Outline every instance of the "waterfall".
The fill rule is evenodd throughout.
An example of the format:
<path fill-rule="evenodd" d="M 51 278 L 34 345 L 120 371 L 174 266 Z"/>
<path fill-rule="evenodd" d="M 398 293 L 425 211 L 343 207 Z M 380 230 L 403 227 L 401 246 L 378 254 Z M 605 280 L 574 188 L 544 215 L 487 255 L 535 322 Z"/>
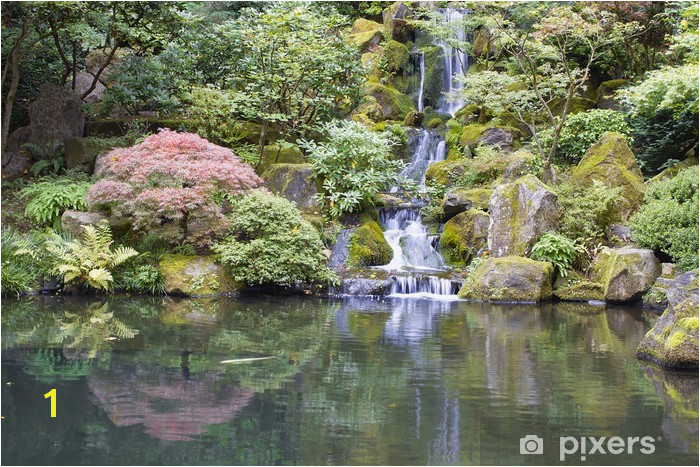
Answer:
<path fill-rule="evenodd" d="M 419 57 L 420 82 L 418 96 L 418 109 L 419 113 L 424 111 L 424 101 L 423 97 L 424 91 L 425 69 L 425 56 L 423 52 L 420 52 Z"/>
<path fill-rule="evenodd" d="M 448 96 L 461 88 L 461 84 L 455 80 L 455 77 L 467 71 L 470 65 L 470 57 L 462 51 L 454 47 L 446 41 L 442 40 L 438 40 L 438 45 L 443 49 L 445 64 L 445 73 L 444 77 L 445 93 Z M 446 23 L 457 22 L 461 23 L 467 14 L 467 11 L 448 8 L 444 10 L 444 18 Z M 463 106 L 463 102 L 459 101 L 449 102 L 445 98 L 443 104 L 439 110 L 447 112 L 453 116 Z M 465 30 L 463 28 L 456 31 L 456 41 L 461 42 L 466 42 L 468 38 Z"/>

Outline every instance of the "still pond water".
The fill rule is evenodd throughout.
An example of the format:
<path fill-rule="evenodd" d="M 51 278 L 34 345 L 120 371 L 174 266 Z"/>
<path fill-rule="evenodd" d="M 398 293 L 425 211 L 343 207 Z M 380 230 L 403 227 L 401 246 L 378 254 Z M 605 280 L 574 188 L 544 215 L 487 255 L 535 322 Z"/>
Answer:
<path fill-rule="evenodd" d="M 698 374 L 669 374 L 634 359 L 635 348 L 654 320 L 639 310 L 560 303 L 537 306 L 500 306 L 459 302 L 395 299 L 328 299 L 287 297 L 188 300 L 116 297 L 101 299 L 39 297 L 2 301 L 2 464 L 498 464 L 698 464 Z M 589 455 L 584 462 L 578 454 L 559 460 L 559 436 L 653 436 L 654 454 Z M 526 435 L 538 435 L 544 442 L 542 455 L 520 455 L 520 438 Z M 43 396 L 54 387 L 57 392 L 57 418 L 50 418 L 50 401 Z M 274 358 L 238 364 L 220 363 L 225 360 L 270 356 Z"/>

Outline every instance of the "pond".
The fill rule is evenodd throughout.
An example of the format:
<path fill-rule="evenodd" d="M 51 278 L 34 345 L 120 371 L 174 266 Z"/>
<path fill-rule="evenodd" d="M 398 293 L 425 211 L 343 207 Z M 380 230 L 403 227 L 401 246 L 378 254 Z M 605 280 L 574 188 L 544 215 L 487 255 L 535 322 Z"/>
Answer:
<path fill-rule="evenodd" d="M 253 297 L 236 299 L 110 298 L 46 297 L 2 301 L 2 464 L 309 464 L 313 465 L 420 464 L 698 464 L 698 373 L 668 373 L 637 361 L 633 353 L 655 318 L 635 309 L 565 303 L 502 306 L 464 302 L 398 299 L 323 299 L 311 297 Z M 620 454 L 574 453 L 559 461 L 561 436 L 623 437 L 650 437 L 655 452 L 644 454 L 639 443 Z M 520 438 L 533 434 L 543 439 L 543 454 L 521 455 Z M 50 418 L 50 400 L 43 395 L 56 388 L 56 418 Z M 239 363 L 235 359 L 272 357 Z"/>

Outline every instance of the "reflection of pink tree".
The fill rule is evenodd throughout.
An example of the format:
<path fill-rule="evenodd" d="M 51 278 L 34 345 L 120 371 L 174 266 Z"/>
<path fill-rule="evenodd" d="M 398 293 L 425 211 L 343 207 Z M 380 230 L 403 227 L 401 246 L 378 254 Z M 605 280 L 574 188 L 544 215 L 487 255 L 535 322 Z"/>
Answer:
<path fill-rule="evenodd" d="M 109 373 L 96 372 L 88 378 L 89 386 L 113 423 L 120 427 L 143 424 L 147 433 L 156 438 L 169 441 L 188 440 L 205 432 L 206 426 L 225 422 L 233 418 L 252 401 L 254 394 L 252 390 L 230 385 L 222 385 L 214 376 L 206 376 L 197 380 L 185 380 L 180 373 L 163 369 L 153 370 L 113 363 Z"/>

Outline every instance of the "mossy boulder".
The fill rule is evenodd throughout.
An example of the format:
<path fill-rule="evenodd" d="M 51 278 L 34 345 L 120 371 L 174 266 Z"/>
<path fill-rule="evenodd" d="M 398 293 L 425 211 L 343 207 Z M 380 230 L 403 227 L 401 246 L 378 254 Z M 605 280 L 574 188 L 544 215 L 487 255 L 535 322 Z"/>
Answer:
<path fill-rule="evenodd" d="M 196 297 L 218 295 L 236 295 L 243 285 L 235 281 L 226 273 L 224 268 L 216 263 L 213 256 L 191 256 L 168 254 L 163 257 L 159 263 L 159 268 L 163 277 L 165 292 L 170 295 L 176 295 Z"/>
<path fill-rule="evenodd" d="M 508 165 L 503 175 L 503 179 L 506 181 L 513 181 L 531 172 L 537 157 L 527 150 L 523 148 L 513 153 L 510 157 L 511 160 Z"/>
<path fill-rule="evenodd" d="M 424 117 L 424 113 L 416 111 L 410 111 L 406 116 L 403 123 L 407 126 L 416 127 L 420 127 L 422 123 Z"/>
<path fill-rule="evenodd" d="M 75 169 L 90 174 L 94 173 L 95 164 L 96 160 L 100 154 L 105 154 L 113 148 L 120 147 L 125 147 L 134 143 L 131 139 L 124 137 L 105 138 L 95 137 L 82 137 L 78 138 L 69 138 L 64 142 L 66 165 L 68 169 Z"/>
<path fill-rule="evenodd" d="M 318 183 L 314 176 L 313 170 L 311 164 L 300 164 L 282 163 L 280 164 L 272 164 L 261 176 L 265 181 L 264 186 L 272 192 L 294 202 L 300 210 L 307 211 L 312 211 L 318 209 L 318 205 L 316 197 L 318 190 Z"/>
<path fill-rule="evenodd" d="M 290 146 L 268 145 L 263 148 L 263 153 L 260 161 L 255 171 L 259 174 L 263 174 L 271 165 L 280 163 L 295 164 L 302 164 L 306 162 L 303 154 L 297 146 Z"/>
<path fill-rule="evenodd" d="M 449 187 L 453 186 L 466 172 L 468 165 L 467 161 L 463 160 L 448 160 L 433 163 L 426 169 L 426 182 Z"/>
<path fill-rule="evenodd" d="M 555 289 L 553 293 L 555 297 L 565 301 L 589 301 L 593 300 L 598 301 L 602 301 L 605 299 L 604 294 L 604 288 L 601 283 L 583 280 Z"/>
<path fill-rule="evenodd" d="M 576 96 L 571 99 L 567 115 L 571 115 L 595 108 L 596 106 L 596 101 L 580 96 Z M 564 98 L 555 102 L 555 104 L 551 107 L 554 114 L 557 115 L 562 115 L 564 108 L 565 102 Z"/>
<path fill-rule="evenodd" d="M 666 310 L 657 321 L 641 342 L 637 350 L 637 357 L 641 359 L 650 360 L 671 369 L 698 369 L 698 271 L 697 269 L 678 276 L 669 287 L 667 294 L 669 304 Z"/>
<path fill-rule="evenodd" d="M 476 270 L 465 282 L 457 295 L 461 298 L 470 300 L 487 301 L 526 302 L 537 302 L 551 298 L 554 275 L 554 266 L 548 262 L 540 262 L 527 258 L 512 256 L 498 258 L 490 258 L 480 265 Z"/>
<path fill-rule="evenodd" d="M 383 28 L 382 24 L 363 18 L 358 18 L 353 24 L 351 31 L 347 38 L 350 42 L 358 47 L 362 52 L 366 52 L 379 46 L 383 39 Z"/>
<path fill-rule="evenodd" d="M 443 257 L 450 265 L 457 266 L 466 266 L 477 253 L 485 247 L 487 243 L 489 224 L 489 215 L 483 211 L 476 209 L 471 209 L 455 216 L 446 223 L 439 240 L 439 250 Z"/>
<path fill-rule="evenodd" d="M 382 112 L 382 117 L 387 120 L 396 120 L 403 121 L 408 113 L 416 110 L 412 99 L 407 95 L 403 94 L 391 86 L 387 86 L 377 83 L 369 83 L 368 88 L 368 92 L 373 97 L 381 108 Z"/>
<path fill-rule="evenodd" d="M 644 198 L 645 188 L 642 174 L 630 149 L 625 138 L 622 134 L 614 132 L 606 132 L 598 142 L 588 149 L 579 164 L 573 169 L 571 179 L 572 184 L 583 186 L 591 186 L 595 179 L 612 188 L 618 187 L 622 189 L 621 195 L 622 199 L 618 206 L 620 218 L 625 220 L 640 206 Z"/>
<path fill-rule="evenodd" d="M 403 44 L 394 40 L 389 40 L 384 45 L 382 49 L 382 57 L 388 71 L 393 73 L 405 69 L 410 57 L 410 53 L 407 47 Z"/>
<path fill-rule="evenodd" d="M 620 103 L 614 97 L 616 91 L 621 88 L 629 84 L 629 81 L 625 79 L 616 79 L 602 82 L 598 88 L 596 93 L 597 103 L 597 108 L 601 109 L 622 110 Z"/>
<path fill-rule="evenodd" d="M 472 147 L 476 146 L 478 138 L 489 128 L 487 126 L 482 124 L 477 123 L 473 123 L 467 125 L 462 128 L 459 140 L 460 147 Z"/>
<path fill-rule="evenodd" d="M 491 219 L 488 242 L 489 248 L 493 256 L 498 257 L 513 255 L 525 256 L 529 253 L 531 247 L 543 233 L 557 230 L 560 216 L 560 207 L 555 193 L 533 175 L 528 174 L 511 183 L 499 185 L 490 197 L 489 208 Z"/>
<path fill-rule="evenodd" d="M 698 165 L 698 156 L 691 156 L 682 161 L 677 163 L 670 167 L 664 170 L 654 177 L 648 180 L 646 184 L 654 183 L 661 180 L 669 179 L 675 177 L 678 173 L 684 169 Z"/>
<path fill-rule="evenodd" d="M 640 300 L 646 291 L 650 289 L 661 273 L 661 266 L 659 261 L 655 256 L 652 250 L 635 248 L 630 246 L 621 248 L 604 250 L 599 256 L 593 266 L 593 278 L 603 285 L 605 300 L 616 302 L 632 302 Z"/>
<path fill-rule="evenodd" d="M 449 219 L 462 212 L 472 209 L 479 209 L 484 211 L 488 210 L 489 200 L 493 190 L 476 188 L 472 189 L 461 188 L 457 187 L 451 189 L 446 192 L 443 198 L 442 203 L 445 219 Z"/>
<path fill-rule="evenodd" d="M 388 264 L 391 260 L 393 256 L 393 250 L 384 237 L 382 229 L 376 221 L 365 217 L 362 224 L 354 230 L 349 239 L 348 254 L 347 263 L 350 268 L 357 268 L 371 266 L 378 266 Z"/>
<path fill-rule="evenodd" d="M 482 145 L 488 145 L 502 152 L 510 153 L 519 146 L 519 137 L 520 133 L 518 129 L 509 127 L 489 127 L 475 122 L 464 127 L 459 140 L 460 146 L 472 149 L 477 146 Z"/>

